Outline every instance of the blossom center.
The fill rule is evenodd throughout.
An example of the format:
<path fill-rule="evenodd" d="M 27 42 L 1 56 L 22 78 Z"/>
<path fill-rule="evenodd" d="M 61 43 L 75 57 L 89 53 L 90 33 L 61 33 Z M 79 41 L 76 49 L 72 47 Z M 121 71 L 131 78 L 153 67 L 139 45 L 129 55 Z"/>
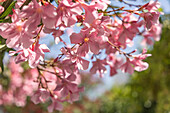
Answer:
<path fill-rule="evenodd" d="M 64 9 L 64 7 L 61 7 L 60 10 L 63 11 Z"/>
<path fill-rule="evenodd" d="M 89 40 L 89 38 L 87 36 L 85 39 L 84 37 L 84 42 L 88 42 Z"/>
<path fill-rule="evenodd" d="M 42 9 L 41 8 L 37 8 L 36 11 L 37 13 L 41 13 L 42 11 Z"/>
<path fill-rule="evenodd" d="M 19 32 L 23 31 L 22 30 L 22 26 L 16 26 L 16 30 Z"/>

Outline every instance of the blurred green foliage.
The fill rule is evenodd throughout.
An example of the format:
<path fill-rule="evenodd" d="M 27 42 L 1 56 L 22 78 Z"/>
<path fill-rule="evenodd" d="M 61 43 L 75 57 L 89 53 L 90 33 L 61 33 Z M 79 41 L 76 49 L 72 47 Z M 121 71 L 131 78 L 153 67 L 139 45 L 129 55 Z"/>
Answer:
<path fill-rule="evenodd" d="M 102 98 L 103 98 L 103 103 L 98 112 L 97 110 L 96 113 L 170 113 L 170 60 L 170 20 L 164 20 L 164 26 L 162 30 L 162 33 L 160 42 L 155 43 L 153 51 L 151 51 L 152 57 L 150 57 L 145 61 L 148 62 L 150 66 L 149 67 L 146 71 L 137 73 L 131 76 L 130 81 L 126 84 L 122 86 L 113 87 L 111 91 L 107 92 Z"/>

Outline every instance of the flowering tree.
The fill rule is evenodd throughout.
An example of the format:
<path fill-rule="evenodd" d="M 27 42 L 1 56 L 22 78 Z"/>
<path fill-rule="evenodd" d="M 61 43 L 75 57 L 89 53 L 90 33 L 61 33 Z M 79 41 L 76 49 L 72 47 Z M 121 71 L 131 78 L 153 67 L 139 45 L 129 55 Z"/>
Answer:
<path fill-rule="evenodd" d="M 130 7 L 115 7 L 110 0 L 93 0 L 89 1 L 79 0 L 56 0 L 57 5 L 53 5 L 49 0 L 19 0 L 15 1 L 11 0 L 1 0 L 0 13 L 0 26 L 1 44 L 0 48 L 1 56 L 1 71 L 4 71 L 2 60 L 5 52 L 8 52 L 12 56 L 7 67 L 10 69 L 10 82 L 5 86 L 1 81 L 0 90 L 0 105 L 15 104 L 18 106 L 25 106 L 26 96 L 31 96 L 31 100 L 36 104 L 51 101 L 51 103 L 48 107 L 48 111 L 59 110 L 63 109 L 62 103 L 67 102 L 71 103 L 79 99 L 79 93 L 83 92 L 84 88 L 79 86 L 81 82 L 81 77 L 79 73 L 80 70 L 89 70 L 93 74 L 99 74 L 100 78 L 107 71 L 106 66 L 110 68 L 109 76 L 114 76 L 119 69 L 126 73 L 132 74 L 134 70 L 141 71 L 148 69 L 148 64 L 142 60 L 151 55 L 145 53 L 148 51 L 144 48 L 142 53 L 137 55 L 132 54 L 137 51 L 136 49 L 131 52 L 127 53 L 123 50 L 129 46 L 133 46 L 133 38 L 137 35 L 143 36 L 143 43 L 152 45 L 154 41 L 160 41 L 161 25 L 159 22 L 159 16 L 161 13 L 157 11 L 160 6 L 159 1 L 151 1 L 143 5 L 137 5 L 131 4 L 123 0 L 118 0 L 123 4 Z M 42 33 L 50 34 L 54 37 L 56 44 L 61 43 L 65 45 L 61 48 L 55 48 L 60 49 L 61 53 L 53 59 L 48 60 L 44 58 L 46 52 L 50 52 L 50 49 L 44 44 L 40 43 Z M 79 24 L 81 28 L 80 32 L 70 32 L 69 35 L 68 41 L 64 41 L 62 35 L 64 35 L 67 28 L 72 29 L 77 24 Z M 25 62 L 27 61 L 31 69 L 25 70 L 20 64 L 21 62 Z M 92 66 L 90 65 L 90 61 L 92 61 Z M 121 53 L 122 57 L 118 57 Z"/>

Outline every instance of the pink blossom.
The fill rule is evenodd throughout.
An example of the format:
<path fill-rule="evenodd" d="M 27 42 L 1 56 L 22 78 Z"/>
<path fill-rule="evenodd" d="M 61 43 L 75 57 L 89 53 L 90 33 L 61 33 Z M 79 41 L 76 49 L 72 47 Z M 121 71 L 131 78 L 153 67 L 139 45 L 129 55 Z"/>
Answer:
<path fill-rule="evenodd" d="M 86 27 L 90 28 L 94 33 L 95 31 L 96 38 L 95 36 L 95 40 L 99 43 L 101 43 L 101 45 L 107 41 L 108 40 L 108 36 L 110 35 L 107 30 L 108 25 L 112 24 L 112 19 L 108 16 L 102 16 L 100 21 L 99 19 L 98 21 L 98 19 L 94 21 L 93 22 L 91 25 L 84 24 L 86 25 Z"/>
<path fill-rule="evenodd" d="M 50 91 L 51 90 L 51 91 L 54 90 L 57 84 L 56 81 L 58 80 L 55 74 L 53 74 L 45 71 L 43 72 L 43 76 L 46 78 L 46 81 L 42 80 L 42 82 L 45 87 L 48 87 Z M 48 69 L 48 71 L 53 72 L 55 73 L 55 71 L 59 73 L 60 70 L 56 68 L 55 68 L 55 70 L 54 69 Z M 48 86 L 46 86 L 47 84 Z M 47 69 L 46 69 L 47 70 Z M 47 81 L 48 81 L 48 82 Z M 47 82 L 47 83 L 46 82 Z"/>
<path fill-rule="evenodd" d="M 142 43 L 143 45 L 147 44 L 152 45 L 154 44 L 154 41 L 159 41 L 160 39 L 161 30 L 162 26 L 161 24 L 156 24 L 152 25 L 152 26 L 150 30 L 145 32 L 143 35 L 144 38 Z"/>
<path fill-rule="evenodd" d="M 145 9 L 147 9 L 149 11 L 153 12 L 154 11 L 155 12 L 160 6 L 160 2 L 159 4 L 158 0 L 152 1 L 154 0 L 152 0 L 146 5 Z"/>
<path fill-rule="evenodd" d="M 44 52 L 48 52 L 50 51 L 46 45 L 44 44 L 34 44 L 33 46 L 27 49 L 22 49 L 15 52 L 13 51 L 10 52 L 10 55 L 15 55 L 13 54 L 19 53 L 15 59 L 16 63 L 20 63 L 21 62 L 26 61 L 28 60 L 30 67 L 34 68 L 35 67 L 39 64 L 40 61 L 43 61 L 44 56 Z"/>
<path fill-rule="evenodd" d="M 28 61 L 30 67 L 36 69 L 28 69 L 26 72 L 19 64 L 15 64 L 13 60 L 10 60 L 8 67 L 10 70 L 9 77 L 10 79 L 8 87 L 5 91 L 1 84 L 0 87 L 0 104 L 8 105 L 9 104 L 14 104 L 17 106 L 25 106 L 26 102 L 27 96 L 31 96 L 31 100 L 36 104 L 51 101 L 51 103 L 48 107 L 48 112 L 53 112 L 53 110 L 63 110 L 62 102 L 67 102 L 71 103 L 79 99 L 79 93 L 84 91 L 84 87 L 78 87 L 81 83 L 81 77 L 79 71 L 88 69 L 90 62 L 88 57 L 88 53 L 92 52 L 92 66 L 90 70 L 91 74 L 99 74 L 101 78 L 107 70 L 106 66 L 110 68 L 110 76 L 116 75 L 118 69 L 133 75 L 134 70 L 141 71 L 148 69 L 148 63 L 144 62 L 143 60 L 152 55 L 146 53 L 145 48 L 142 53 L 137 55 L 132 55 L 137 50 L 127 53 L 121 50 L 124 49 L 128 46 L 133 46 L 133 40 L 136 35 L 140 35 L 144 36 L 144 41 L 151 45 L 155 41 L 160 41 L 161 25 L 159 22 L 159 17 L 161 13 L 156 12 L 160 5 L 157 0 L 156 1 L 152 1 L 142 6 L 135 6 L 139 9 L 127 9 L 123 7 L 119 8 L 108 7 L 110 0 L 92 0 L 88 2 L 84 0 L 59 0 L 57 6 L 54 6 L 46 0 L 31 0 L 27 6 L 23 3 L 27 0 L 17 0 L 13 10 L 13 14 L 5 17 L 5 21 L 11 18 L 11 23 L 0 23 L 0 35 L 5 38 L 7 47 L 12 48 L 17 51 L 9 51 L 10 55 L 16 54 L 15 61 L 17 63 Z M 65 46 L 60 48 L 61 52 L 55 59 L 44 60 L 45 53 L 50 51 L 48 47 L 44 44 L 39 43 L 42 37 L 41 33 L 51 34 L 54 38 L 57 45 L 60 41 Z M 74 29 L 74 25 L 80 25 L 80 32 L 76 33 L 70 32 L 68 40 L 62 35 L 66 34 L 65 29 Z M 125 62 L 123 62 L 123 58 L 116 56 L 120 54 L 126 58 Z M 4 12 L 4 8 L 0 6 L 0 13 Z M 4 50 L 4 44 L 1 49 Z M 24 4 L 24 7 L 20 7 Z"/>
<path fill-rule="evenodd" d="M 31 96 L 34 90 L 38 88 L 36 87 L 35 89 L 35 86 L 37 86 L 37 83 L 33 82 L 33 78 L 34 80 L 37 76 L 36 73 L 37 73 L 35 69 L 31 70 L 28 70 L 26 74 L 24 73 L 23 75 L 23 70 L 19 64 L 15 64 L 13 60 L 13 58 L 12 58 L 9 63 L 8 67 L 12 68 L 11 73 L 11 77 L 10 75 L 11 82 L 10 80 L 9 86 L 7 91 L 2 89 L 3 92 L 0 91 L 0 93 L 2 96 L 1 100 L 3 103 L 4 104 L 15 104 L 17 106 L 25 106 L 26 102 L 26 100 L 27 96 Z M 7 99 L 6 97 L 7 95 Z M 32 72 L 34 73 L 31 73 Z"/>
<path fill-rule="evenodd" d="M 122 72 L 126 73 L 126 72 L 130 74 L 133 74 L 134 72 L 134 68 L 131 60 L 129 59 L 127 59 L 127 60 L 124 64 L 120 66 L 120 68 L 122 71 Z"/>
<path fill-rule="evenodd" d="M 110 5 L 111 1 L 107 0 L 92 0 L 91 4 L 94 5 L 96 5 L 97 9 L 99 9 L 103 10 L 103 11 L 107 9 L 109 3 Z"/>
<path fill-rule="evenodd" d="M 31 33 L 27 31 L 29 30 L 26 29 L 27 26 L 26 21 L 22 21 L 20 15 L 20 11 L 18 10 L 13 10 L 13 14 L 11 18 L 12 19 L 12 23 L 4 23 L 0 28 L 2 31 L 1 33 L 0 31 L 0 35 L 4 38 L 7 39 L 6 42 L 7 46 L 10 48 L 18 48 L 20 46 L 26 48 L 28 48 L 32 43 L 33 45 L 34 40 L 33 37 L 36 36 Z"/>
<path fill-rule="evenodd" d="M 84 69 L 84 70 L 88 69 L 89 65 L 89 61 L 86 60 L 81 57 L 77 54 L 76 55 L 76 51 L 72 50 L 70 49 L 72 48 L 67 48 L 67 50 L 63 48 L 61 48 L 61 52 L 66 55 L 66 59 L 70 59 L 71 61 L 76 63 L 79 69 Z"/>
<path fill-rule="evenodd" d="M 89 23 L 87 24 L 92 24 L 94 20 L 98 18 L 99 15 L 98 14 L 96 8 L 96 4 L 92 5 L 89 5 L 85 3 L 81 3 L 81 5 L 85 11 L 85 17 L 84 22 Z"/>
<path fill-rule="evenodd" d="M 48 106 L 48 110 L 49 112 L 53 112 L 53 110 L 57 110 L 61 111 L 63 108 L 63 107 L 59 100 L 58 100 L 54 98 L 53 97 L 52 102 L 50 106 Z"/>
<path fill-rule="evenodd" d="M 13 103 L 14 99 L 12 91 L 8 90 L 10 91 L 8 91 L 1 96 L 3 97 L 1 97 L 4 105 L 9 105 Z"/>
<path fill-rule="evenodd" d="M 0 2 L 5 2 L 7 0 L 0 0 Z"/>
<path fill-rule="evenodd" d="M 102 75 L 106 70 L 105 64 L 106 65 L 107 65 L 106 61 L 104 60 L 106 59 L 102 60 L 97 59 L 96 61 L 93 61 L 93 66 L 90 70 L 91 73 L 94 74 L 98 72 L 101 78 L 103 75 Z"/>
<path fill-rule="evenodd" d="M 55 91 L 61 91 L 61 93 L 62 97 L 66 97 L 68 94 L 69 93 L 71 92 L 72 93 L 76 92 L 78 89 L 77 84 L 73 83 L 70 81 L 69 82 L 69 78 L 67 81 L 67 77 L 66 79 L 62 79 L 61 83 L 56 86 Z"/>
<path fill-rule="evenodd" d="M 0 14 L 4 11 L 4 7 L 2 6 L 0 6 Z"/>
<path fill-rule="evenodd" d="M 128 41 L 132 41 L 133 39 L 139 31 L 138 28 L 141 27 L 141 23 L 139 22 L 138 21 L 136 17 L 135 17 L 131 14 L 127 14 L 124 18 L 123 20 L 126 22 L 129 22 L 127 23 L 123 23 L 123 26 L 119 26 L 121 27 L 120 30 L 121 31 L 119 35 L 118 42 L 125 48 L 126 48 L 126 44 Z"/>
<path fill-rule="evenodd" d="M 59 28 L 58 30 L 54 29 L 50 29 L 45 27 L 43 30 L 43 32 L 48 34 L 51 33 L 52 33 L 53 38 L 54 36 L 55 42 L 57 45 L 59 42 L 63 42 L 63 40 L 59 37 L 61 36 L 65 33 L 61 30 Z"/>
<path fill-rule="evenodd" d="M 143 34 L 144 38 L 142 42 L 142 45 L 145 46 L 147 45 L 145 44 L 152 45 L 154 44 L 153 39 L 149 34 L 144 34 L 144 36 Z"/>
<path fill-rule="evenodd" d="M 80 92 L 84 92 L 84 87 L 79 87 L 77 91 L 78 92 L 72 93 L 70 93 L 70 97 L 68 101 L 69 102 L 71 103 L 75 101 L 78 101 L 80 96 L 79 95 Z"/>
<path fill-rule="evenodd" d="M 23 93 L 24 92 L 29 96 L 31 96 L 32 95 L 34 91 L 38 89 L 38 83 L 34 81 L 36 81 L 39 74 L 37 69 L 29 69 L 31 70 L 27 70 L 24 75 L 25 75 L 24 80 L 24 82 L 22 88 Z"/>
<path fill-rule="evenodd" d="M 120 69 L 124 72 L 128 72 L 129 74 L 133 74 L 134 70 L 138 71 L 142 71 L 147 69 L 148 67 L 148 63 L 141 61 L 143 60 L 152 55 L 150 54 L 144 54 L 147 52 L 146 49 L 143 49 L 143 50 L 142 54 L 134 55 L 133 54 L 133 59 L 126 58 L 126 62 L 122 65 L 121 65 Z"/>
<path fill-rule="evenodd" d="M 78 33 L 73 33 L 70 37 L 71 43 L 74 44 L 81 44 L 77 51 L 78 54 L 82 56 L 85 56 L 89 51 L 89 50 L 95 54 L 98 54 L 99 50 L 99 46 L 95 39 L 95 34 L 94 32 L 90 33 L 90 29 L 86 29 L 88 30 L 81 30 L 81 32 L 77 34 Z"/>
<path fill-rule="evenodd" d="M 160 39 L 160 35 L 162 31 L 162 25 L 160 24 L 156 24 L 151 26 L 153 27 L 149 30 L 148 34 L 152 37 L 154 37 L 152 38 L 156 41 L 159 41 Z"/>
<path fill-rule="evenodd" d="M 54 91 L 60 92 L 60 95 L 57 96 L 60 98 L 64 98 L 68 96 L 70 94 L 78 93 L 82 90 L 79 90 L 78 85 L 80 83 L 79 80 L 79 75 L 72 73 L 73 74 L 68 74 L 64 76 L 65 77 L 60 80 L 62 81 L 58 83 Z"/>
<path fill-rule="evenodd" d="M 72 60 L 65 58 L 67 59 L 64 59 L 61 63 L 60 61 L 61 64 L 59 65 L 61 65 L 63 69 L 61 70 L 63 70 L 63 74 L 65 77 L 66 73 L 64 73 L 65 72 L 69 73 L 69 74 L 77 72 L 77 68 L 78 70 L 76 63 L 71 61 Z"/>
<path fill-rule="evenodd" d="M 43 6 L 35 0 L 32 1 L 34 2 L 31 2 L 28 6 L 24 6 L 22 10 L 22 17 L 24 18 L 28 18 L 27 25 L 30 25 L 28 26 L 27 26 L 29 31 L 34 31 L 40 23 L 41 19 L 42 19 L 43 24 L 45 24 L 45 27 L 50 28 L 55 28 L 55 21 L 56 23 L 55 19 L 57 14 L 55 9 L 53 5 L 47 4 L 43 5 Z"/>
<path fill-rule="evenodd" d="M 148 12 L 146 13 L 142 13 L 141 16 L 142 17 L 144 18 L 146 27 L 148 30 L 151 29 L 152 26 L 159 23 L 159 19 L 160 13 L 156 12 Z"/>
<path fill-rule="evenodd" d="M 16 87 L 21 87 L 23 80 L 22 82 L 22 77 L 20 73 L 12 73 L 11 76 L 12 76 L 11 79 L 11 85 L 14 90 Z"/>
<path fill-rule="evenodd" d="M 50 94 L 49 92 L 44 89 L 41 89 L 37 90 L 31 98 L 31 101 L 35 102 L 34 103 L 34 104 L 38 104 L 39 103 L 44 102 L 49 98 Z"/>
<path fill-rule="evenodd" d="M 119 69 L 119 68 L 122 64 L 123 63 L 123 59 L 119 58 L 118 58 L 113 54 L 109 54 L 111 55 L 108 55 L 107 59 L 107 63 L 110 67 L 110 76 L 115 76 L 113 75 L 117 74 L 117 69 Z"/>
<path fill-rule="evenodd" d="M 62 0 L 59 5 L 57 9 L 56 24 L 57 27 L 61 25 L 63 25 L 69 27 L 75 24 L 77 20 L 76 15 L 80 15 L 82 13 L 82 9 L 80 8 L 79 4 L 75 3 L 70 3 L 66 0 Z"/>
<path fill-rule="evenodd" d="M 1 31 L 3 32 L 0 32 L 0 35 L 4 37 L 3 38 L 7 39 L 6 42 L 7 46 L 10 48 L 14 48 L 20 46 L 22 46 L 26 48 L 28 47 L 34 42 L 33 35 L 26 31 L 28 30 L 25 29 L 26 25 L 25 22 L 19 21 L 9 24 L 7 22 L 5 26 L 4 27 L 6 28 Z"/>
<path fill-rule="evenodd" d="M 24 71 L 20 64 L 16 64 L 14 61 L 14 58 L 12 57 L 11 56 L 10 61 L 8 65 L 9 68 L 12 74 L 17 73 L 22 73 Z"/>
<path fill-rule="evenodd" d="M 24 3 L 26 0 L 17 0 L 16 5 L 15 3 L 15 8 L 19 9 Z"/>
<path fill-rule="evenodd" d="M 134 64 L 136 72 L 137 71 L 142 71 L 147 69 L 149 65 L 148 64 L 148 63 L 141 61 L 143 60 L 152 55 L 150 54 L 144 54 L 147 52 L 146 49 L 143 49 L 143 50 L 142 54 L 136 55 L 134 55 L 134 59 L 132 61 L 133 65 Z"/>

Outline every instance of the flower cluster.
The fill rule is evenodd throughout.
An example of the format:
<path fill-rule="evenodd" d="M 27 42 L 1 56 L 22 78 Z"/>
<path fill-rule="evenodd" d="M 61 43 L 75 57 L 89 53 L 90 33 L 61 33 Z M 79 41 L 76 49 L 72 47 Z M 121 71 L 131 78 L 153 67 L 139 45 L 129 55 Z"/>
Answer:
<path fill-rule="evenodd" d="M 31 99 L 36 104 L 51 100 L 51 106 L 50 104 L 47 111 L 51 112 L 54 110 L 62 110 L 62 105 L 61 103 L 66 101 L 71 103 L 79 99 L 79 93 L 83 91 L 83 87 L 79 87 L 81 80 L 79 73 L 79 70 L 85 70 L 89 69 L 92 74 L 99 74 L 101 78 L 106 71 L 106 66 L 110 66 L 110 76 L 114 76 L 117 72 L 118 69 L 131 74 L 135 71 L 142 71 L 148 69 L 148 64 L 142 60 L 151 55 L 146 53 L 144 48 L 142 53 L 137 55 L 132 55 L 137 51 L 135 50 L 129 53 L 123 52 L 129 45 L 133 45 L 133 40 L 136 35 L 144 36 L 143 43 L 146 44 L 152 45 L 154 41 L 160 40 L 161 26 L 159 22 L 159 16 L 161 13 L 157 11 L 160 6 L 159 1 L 151 1 L 144 5 L 132 5 L 137 8 L 128 10 L 128 9 L 124 7 L 116 8 L 111 5 L 111 1 L 107 0 L 93 0 L 88 3 L 83 0 L 58 0 L 58 4 L 57 7 L 50 3 L 44 0 L 33 0 L 27 5 L 24 4 L 26 0 L 17 0 L 11 16 L 11 23 L 0 23 L 0 34 L 6 41 L 6 46 L 13 49 L 16 51 L 9 51 L 10 55 L 16 55 L 15 62 L 18 63 L 28 61 L 30 67 L 35 68 L 25 73 L 24 77 L 21 77 L 22 68 L 20 67 L 11 68 L 11 79 L 11 90 L 4 92 L 0 92 L 1 93 L 5 93 L 1 100 L 7 99 L 7 102 L 21 106 L 25 105 L 24 101 L 27 96 L 31 96 L 33 91 L 36 90 Z M 65 46 L 60 49 L 61 53 L 53 60 L 44 60 L 44 56 L 46 52 L 50 52 L 50 49 L 44 44 L 40 44 L 41 36 L 42 32 L 47 34 L 51 34 L 58 42 L 62 42 Z M 72 29 L 78 22 L 81 27 L 80 32 L 76 33 L 75 32 L 71 33 L 68 39 L 71 43 L 72 47 L 68 46 L 68 42 L 66 42 L 60 37 L 63 35 L 66 28 Z M 34 79 L 36 79 L 35 85 L 32 86 L 30 80 Z M 4 9 L 1 5 L 0 9 L 0 13 L 4 11 Z M 121 54 L 125 57 L 116 57 Z M 90 66 L 90 60 L 92 60 L 92 66 Z M 33 90 L 25 90 L 29 87 Z M 14 63 L 9 65 L 15 65 Z M 36 86 L 36 88 L 32 88 Z M 12 98 L 5 98 L 10 97 Z"/>
<path fill-rule="evenodd" d="M 11 58 L 9 64 L 8 63 L 8 67 L 10 70 L 10 74 L 9 79 L 10 77 L 10 82 L 8 84 L 4 85 L 0 85 L 0 96 L 1 94 L 0 101 L 0 105 L 9 105 L 14 104 L 18 106 L 25 106 L 26 104 L 27 95 L 28 96 L 32 96 L 34 91 L 38 89 L 37 84 L 38 83 L 34 82 L 38 76 L 38 71 L 36 69 L 32 69 L 25 71 L 24 70 L 20 65 L 15 63 L 13 58 Z M 2 84 L 4 82 L 2 81 L 1 81 Z M 8 81 L 6 80 L 5 80 L 4 81 Z"/>

